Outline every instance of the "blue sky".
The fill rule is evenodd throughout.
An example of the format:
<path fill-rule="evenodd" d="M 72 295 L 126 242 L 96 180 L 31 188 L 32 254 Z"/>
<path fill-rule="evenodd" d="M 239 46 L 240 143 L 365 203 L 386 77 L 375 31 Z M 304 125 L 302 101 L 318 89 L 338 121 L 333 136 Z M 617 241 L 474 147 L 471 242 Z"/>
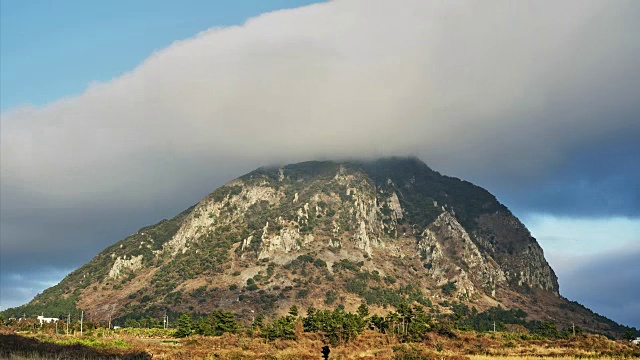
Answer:
<path fill-rule="evenodd" d="M 544 248 L 546 257 L 558 274 L 562 294 L 624 324 L 640 327 L 640 285 L 615 274 L 638 275 L 640 252 L 640 105 L 640 38 L 640 2 L 614 1 L 605 6 L 599 1 L 538 2 L 450 3 L 409 0 L 401 7 L 385 1 L 346 0 L 312 5 L 304 1 L 110 1 L 0 1 L 1 198 L 0 309 L 22 304 L 112 243 L 159 219 L 172 217 L 224 183 L 261 165 L 353 156 L 415 155 L 445 174 L 461 177 L 489 189 L 523 221 Z"/>
<path fill-rule="evenodd" d="M 188 38 L 208 28 L 242 24 L 247 18 L 275 10 L 300 6 L 321 1 L 288 0 L 188 1 L 145 0 L 133 1 L 46 1 L 42 0 L 24 1 L 2 0 L 0 15 L 0 41 L 2 45 L 1 90 L 1 105 L 3 110 L 23 104 L 41 105 L 60 98 L 80 94 L 91 82 L 109 80 L 132 69 L 153 52 L 168 46 L 175 41 Z"/>

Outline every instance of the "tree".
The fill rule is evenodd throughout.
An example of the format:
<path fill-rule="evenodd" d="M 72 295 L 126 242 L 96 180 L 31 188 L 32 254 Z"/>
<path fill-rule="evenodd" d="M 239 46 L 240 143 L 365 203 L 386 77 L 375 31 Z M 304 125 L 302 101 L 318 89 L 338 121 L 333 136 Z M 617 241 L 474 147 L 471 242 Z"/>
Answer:
<path fill-rule="evenodd" d="M 235 333 L 239 327 L 236 321 L 233 313 L 220 310 L 214 310 L 210 315 L 205 318 L 201 318 L 198 323 L 197 332 L 198 334 L 208 336 L 219 336 L 225 333 Z"/>
<path fill-rule="evenodd" d="M 386 333 L 388 329 L 388 322 L 383 317 L 376 315 L 372 315 L 369 321 L 371 328 L 382 333 Z"/>
<path fill-rule="evenodd" d="M 262 313 L 259 313 L 255 318 L 252 324 L 252 328 L 257 329 L 263 328 L 264 316 Z"/>
<path fill-rule="evenodd" d="M 263 336 L 270 340 L 281 339 L 296 340 L 295 327 L 295 318 L 291 316 L 284 316 L 274 320 L 271 324 L 264 327 Z"/>
<path fill-rule="evenodd" d="M 358 315 L 363 319 L 367 317 L 369 314 L 369 310 L 366 304 L 364 303 L 363 303 L 358 307 L 357 311 Z"/>
<path fill-rule="evenodd" d="M 303 318 L 303 322 L 304 330 L 308 332 L 324 332 L 332 345 L 336 345 L 341 343 L 350 341 L 363 331 L 365 323 L 359 315 L 345 312 L 338 308 L 332 311 L 328 310 L 317 310 L 314 308 L 307 309 L 307 317 Z"/>
<path fill-rule="evenodd" d="M 319 311 L 313 307 L 309 307 L 307 310 L 307 316 L 302 319 L 303 323 L 304 330 L 307 332 L 315 332 L 320 330 L 322 326 L 320 319 L 318 315 Z"/>
<path fill-rule="evenodd" d="M 626 331 L 623 338 L 630 341 L 635 339 L 635 331 L 634 331 L 631 329 L 630 329 Z"/>
<path fill-rule="evenodd" d="M 193 330 L 193 323 L 191 315 L 189 313 L 186 313 L 182 314 L 178 321 L 177 328 L 177 330 L 175 334 L 176 337 L 184 337 L 189 336 L 192 334 Z"/>
<path fill-rule="evenodd" d="M 289 312 L 288 312 L 291 316 L 296 317 L 298 316 L 298 309 L 296 305 L 292 305 L 289 310 Z"/>
<path fill-rule="evenodd" d="M 350 313 L 344 313 L 341 320 L 342 324 L 342 342 L 348 342 L 354 339 L 359 334 L 363 331 L 364 327 L 364 323 L 361 317 L 357 315 Z"/>
<path fill-rule="evenodd" d="M 397 306 L 397 311 L 400 316 L 400 317 L 402 324 L 402 328 L 401 333 L 405 334 L 408 326 L 412 319 L 413 315 L 413 309 L 406 302 L 402 302 Z"/>
<path fill-rule="evenodd" d="M 130 318 L 127 318 L 125 322 L 125 327 L 130 328 L 136 328 L 140 327 L 140 325 L 138 321 L 134 319 Z"/>
<path fill-rule="evenodd" d="M 385 319 L 385 320 L 387 324 L 387 328 L 391 330 L 392 334 L 396 332 L 396 328 L 398 321 L 399 317 L 397 313 L 395 312 L 392 312 L 388 313 Z"/>
<path fill-rule="evenodd" d="M 557 327 L 555 322 L 551 321 L 546 321 L 538 324 L 535 330 L 535 333 L 544 337 L 549 338 L 557 338 L 559 334 L 558 331 Z"/>

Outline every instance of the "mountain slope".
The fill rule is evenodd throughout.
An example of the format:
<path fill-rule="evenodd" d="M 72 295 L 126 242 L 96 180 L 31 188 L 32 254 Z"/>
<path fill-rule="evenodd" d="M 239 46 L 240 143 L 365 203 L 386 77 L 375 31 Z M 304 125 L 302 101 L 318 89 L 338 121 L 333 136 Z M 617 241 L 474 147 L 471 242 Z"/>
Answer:
<path fill-rule="evenodd" d="M 206 312 L 216 308 L 231 310 L 249 319 L 256 312 L 275 314 L 284 312 L 293 303 L 303 307 L 342 304 L 353 310 L 364 300 L 380 312 L 403 301 L 416 301 L 437 311 L 447 311 L 445 300 L 465 302 L 482 310 L 495 305 L 522 308 L 534 319 L 576 324 L 597 331 L 615 333 L 617 325 L 559 296 L 557 277 L 546 261 L 542 250 L 525 226 L 487 191 L 468 182 L 438 174 L 416 158 L 388 158 L 367 162 L 308 162 L 253 171 L 215 190 L 196 205 L 173 218 L 145 228 L 107 248 L 88 263 L 70 274 L 59 284 L 45 291 L 24 307 L 4 312 L 47 312 L 55 315 L 82 309 L 96 319 L 134 317 L 165 312 Z"/>

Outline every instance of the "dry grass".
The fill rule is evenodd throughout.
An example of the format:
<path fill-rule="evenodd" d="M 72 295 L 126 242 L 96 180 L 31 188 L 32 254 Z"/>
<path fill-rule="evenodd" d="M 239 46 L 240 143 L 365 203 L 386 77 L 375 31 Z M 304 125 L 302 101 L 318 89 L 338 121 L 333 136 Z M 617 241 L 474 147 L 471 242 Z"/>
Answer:
<path fill-rule="evenodd" d="M 585 359 L 584 357 L 568 356 L 553 357 L 549 356 L 500 356 L 478 355 L 469 356 L 469 360 L 576 360 L 580 359 L 581 360 Z M 606 360 L 616 360 L 625 359 L 622 357 L 598 356 L 593 359 Z"/>
<path fill-rule="evenodd" d="M 493 333 L 489 334 L 479 334 L 471 332 L 462 332 L 451 338 L 432 333 L 421 343 L 401 344 L 396 338 L 366 330 L 360 337 L 345 345 L 331 348 L 330 359 L 410 359 L 451 360 L 480 360 L 497 359 L 501 360 L 592 359 L 617 359 L 640 358 L 640 347 L 624 342 L 615 342 L 598 335 L 585 335 L 566 340 L 521 340 L 512 334 Z M 193 336 L 185 339 L 176 339 L 164 337 L 144 337 L 112 332 L 103 334 L 100 338 L 85 337 L 80 339 L 61 335 L 33 335 L 19 336 L 17 344 L 45 349 L 54 349 L 59 353 L 66 351 L 62 345 L 72 343 L 89 344 L 81 350 L 95 357 L 86 358 L 127 358 L 134 354 L 143 354 L 141 358 L 166 359 L 303 359 L 321 359 L 320 350 L 326 343 L 325 338 L 319 333 L 300 333 L 298 340 L 278 340 L 270 342 L 256 336 L 226 334 L 218 337 Z M 6 342 L 1 341 L 0 358 L 23 359 L 42 359 L 26 349 L 15 353 L 5 347 Z"/>

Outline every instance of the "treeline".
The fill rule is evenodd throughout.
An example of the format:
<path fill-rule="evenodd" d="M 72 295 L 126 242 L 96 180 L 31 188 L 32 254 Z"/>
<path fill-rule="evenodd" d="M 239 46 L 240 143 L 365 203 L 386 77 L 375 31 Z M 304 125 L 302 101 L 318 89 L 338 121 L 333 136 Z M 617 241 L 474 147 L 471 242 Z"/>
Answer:
<path fill-rule="evenodd" d="M 263 337 L 268 340 L 284 339 L 295 340 L 301 331 L 323 333 L 332 344 L 345 343 L 353 339 L 363 331 L 368 323 L 368 310 L 365 305 L 361 305 L 357 314 L 346 312 L 342 306 L 332 310 L 320 310 L 313 308 L 308 308 L 306 316 L 299 316 L 298 309 L 294 304 L 289 310 L 287 315 L 276 318 L 269 322 L 260 314 L 254 319 L 251 325 L 247 330 L 251 333 Z M 237 333 L 243 328 L 237 321 L 233 313 L 215 309 L 211 314 L 197 318 L 188 313 L 182 314 L 177 322 L 176 337 L 185 337 L 195 334 L 209 336 L 217 336 L 226 333 Z"/>
<path fill-rule="evenodd" d="M 262 314 L 256 314 L 250 324 L 244 323 L 234 313 L 217 309 L 208 314 L 174 313 L 168 314 L 172 321 L 169 328 L 175 329 L 172 336 L 185 337 L 192 335 L 217 336 L 227 333 L 236 333 L 245 332 L 272 341 L 278 339 L 296 340 L 302 332 L 312 332 L 322 334 L 333 345 L 346 343 L 354 339 L 366 329 L 377 331 L 397 338 L 402 342 L 418 342 L 424 340 L 432 332 L 455 338 L 458 331 L 471 331 L 484 332 L 495 331 L 509 333 L 513 336 L 524 340 L 531 339 L 560 339 L 567 338 L 574 334 L 579 335 L 585 331 L 580 327 L 560 328 L 553 321 L 528 321 L 526 312 L 520 309 L 505 309 L 499 306 L 480 313 L 474 307 L 470 308 L 464 303 L 444 301 L 441 305 L 450 311 L 444 312 L 424 306 L 415 301 L 411 303 L 401 301 L 395 309 L 382 316 L 376 314 L 370 315 L 368 306 L 364 303 L 360 305 L 355 313 L 347 312 L 342 304 L 333 309 L 324 309 L 308 308 L 305 315 L 301 315 L 294 304 L 287 314 L 268 321 Z M 165 326 L 162 319 L 145 316 L 141 316 L 136 319 L 129 318 L 124 321 L 125 328 L 161 328 Z M 32 320 L 20 323 L 14 321 L 10 322 L 24 330 L 38 330 L 39 325 Z M 108 324 L 91 323 L 85 320 L 84 331 L 104 327 Z M 632 329 L 626 337 L 634 337 L 638 330 Z M 70 324 L 73 331 L 77 327 L 75 323 Z M 46 324 L 45 328 L 53 328 L 53 324 Z M 0 318 L 0 322 L 7 324 L 6 319 Z"/>
<path fill-rule="evenodd" d="M 474 330 L 480 332 L 494 331 L 507 332 L 511 332 L 519 335 L 524 339 L 556 339 L 567 338 L 575 333 L 577 336 L 585 331 L 578 326 L 559 329 L 556 323 L 552 321 L 525 320 L 528 315 L 524 310 L 518 309 L 503 309 L 501 306 L 493 307 L 482 313 L 478 313 L 474 306 L 471 310 L 466 304 L 460 303 L 454 303 L 450 306 L 454 313 L 449 315 L 449 318 L 454 321 L 456 328 L 462 330 Z"/>
<path fill-rule="evenodd" d="M 44 304 L 43 302 L 33 302 L 13 308 L 8 309 L 0 312 L 0 316 L 7 319 L 10 318 L 20 318 L 24 315 L 29 316 L 35 314 L 39 315 L 43 313 L 48 317 L 66 318 L 70 313 L 72 317 L 80 316 L 80 311 L 76 306 L 77 296 L 71 296 L 67 298 L 60 297 L 59 298 L 51 299 Z M 46 291 L 41 296 L 46 296 L 53 288 L 45 290 Z"/>
<path fill-rule="evenodd" d="M 449 304 L 452 312 L 435 314 L 425 311 L 425 307 L 417 303 L 411 304 L 403 302 L 395 309 L 384 316 L 370 315 L 367 304 L 361 304 L 355 313 L 347 312 L 341 304 L 334 309 L 324 309 L 308 308 L 305 316 L 300 315 L 295 305 L 290 308 L 288 314 L 267 322 L 262 315 L 258 315 L 246 330 L 252 334 L 261 336 L 268 340 L 283 339 L 296 340 L 301 331 L 321 333 L 334 345 L 349 342 L 358 336 L 365 328 L 394 336 L 403 342 L 416 342 L 424 340 L 430 332 L 436 332 L 441 335 L 456 337 L 456 330 L 485 332 L 492 331 L 509 332 L 523 339 L 555 339 L 566 338 L 573 334 L 579 335 L 584 331 L 580 327 L 559 329 L 554 322 L 526 321 L 527 313 L 519 309 L 506 310 L 500 307 L 494 307 L 482 313 L 461 303 Z M 237 320 L 233 313 L 215 309 L 211 314 L 204 316 L 194 316 L 188 313 L 182 314 L 178 321 L 175 336 L 184 337 L 195 334 L 209 336 L 241 332 L 244 328 Z"/>

